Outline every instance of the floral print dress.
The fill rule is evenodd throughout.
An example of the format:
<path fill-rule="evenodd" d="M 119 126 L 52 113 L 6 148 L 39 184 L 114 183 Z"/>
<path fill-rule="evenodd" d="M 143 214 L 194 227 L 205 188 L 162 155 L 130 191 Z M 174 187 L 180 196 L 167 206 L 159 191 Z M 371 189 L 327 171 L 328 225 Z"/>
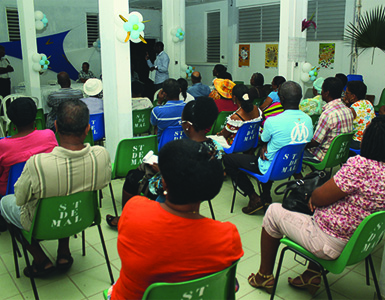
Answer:
<path fill-rule="evenodd" d="M 351 109 L 352 107 L 354 109 L 356 113 L 356 117 L 353 121 L 353 130 L 356 131 L 353 137 L 353 140 L 361 142 L 362 140 L 363 134 L 365 130 L 375 116 L 375 113 L 374 108 L 371 102 L 367 100 L 360 100 L 351 105 Z"/>

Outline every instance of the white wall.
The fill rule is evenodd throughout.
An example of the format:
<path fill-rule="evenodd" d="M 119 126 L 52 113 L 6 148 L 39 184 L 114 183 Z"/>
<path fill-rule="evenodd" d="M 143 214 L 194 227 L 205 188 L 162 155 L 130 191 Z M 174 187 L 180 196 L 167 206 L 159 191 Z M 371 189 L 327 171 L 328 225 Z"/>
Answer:
<path fill-rule="evenodd" d="M 90 68 L 97 77 L 101 74 L 101 69 L 100 52 L 93 47 L 88 48 L 87 44 L 86 25 L 86 13 L 98 13 L 98 1 L 88 0 L 67 0 L 63 1 L 43 0 L 35 0 L 35 10 L 41 10 L 47 17 L 49 21 L 48 26 L 41 32 L 37 33 L 37 37 L 45 36 L 62 32 L 67 30 L 71 30 L 65 39 L 63 45 L 64 51 L 68 59 L 77 70 L 81 69 L 82 62 L 87 61 L 90 63 Z M 138 11 L 142 13 L 144 20 L 152 20 L 149 22 L 145 23 L 145 36 L 149 38 L 154 38 L 159 39 L 161 35 L 161 14 L 159 10 L 153 10 L 143 9 Z M 0 42 L 8 42 L 8 35 L 6 19 L 6 7 L 17 7 L 16 0 L 0 0 L 0 29 Z M 11 75 L 12 86 L 14 86 L 23 81 L 22 60 L 7 56 L 15 70 Z M 45 74 L 41 75 L 41 84 L 47 84 L 48 80 L 56 79 L 56 73 L 48 70 Z"/>

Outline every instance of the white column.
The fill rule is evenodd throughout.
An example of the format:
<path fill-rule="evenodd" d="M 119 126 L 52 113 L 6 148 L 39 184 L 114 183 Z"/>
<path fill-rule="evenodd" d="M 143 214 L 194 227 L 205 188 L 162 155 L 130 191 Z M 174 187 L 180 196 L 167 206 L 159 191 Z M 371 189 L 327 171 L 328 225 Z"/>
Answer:
<path fill-rule="evenodd" d="M 40 82 L 39 73 L 32 69 L 32 55 L 37 52 L 36 34 L 34 12 L 34 0 L 26 1 L 21 0 L 17 0 L 19 18 L 19 22 L 21 42 L 23 62 L 23 67 L 24 79 L 26 90 L 26 95 L 36 97 L 41 101 Z"/>
<path fill-rule="evenodd" d="M 177 79 L 181 77 L 181 67 L 186 63 L 185 54 L 185 41 L 175 43 L 172 39 L 171 30 L 175 28 L 182 28 L 185 32 L 185 0 L 162 0 L 162 22 L 163 26 L 162 29 L 163 35 L 164 50 L 168 55 L 170 59 L 169 70 L 169 77 L 172 78 Z"/>
<path fill-rule="evenodd" d="M 301 38 L 306 38 L 306 31 L 301 32 L 302 24 L 303 19 L 307 18 L 307 0 L 281 0 L 280 5 L 280 33 L 279 42 L 278 65 L 278 75 L 284 76 L 288 80 L 293 80 L 301 84 L 300 77 L 302 65 L 304 62 L 289 61 L 289 53 L 290 39 Z"/>
<path fill-rule="evenodd" d="M 107 1 L 103 0 L 99 0 L 99 15 L 100 29 L 101 51 L 103 87 L 103 99 L 106 139 L 106 147 L 113 161 L 115 157 L 116 148 L 120 140 L 132 137 L 132 116 L 131 93 L 130 51 L 129 42 L 125 43 L 119 42 L 116 38 L 116 30 L 119 26 L 123 26 L 124 22 L 119 18 L 119 14 L 124 14 L 129 12 L 128 0 L 113 0 Z"/>

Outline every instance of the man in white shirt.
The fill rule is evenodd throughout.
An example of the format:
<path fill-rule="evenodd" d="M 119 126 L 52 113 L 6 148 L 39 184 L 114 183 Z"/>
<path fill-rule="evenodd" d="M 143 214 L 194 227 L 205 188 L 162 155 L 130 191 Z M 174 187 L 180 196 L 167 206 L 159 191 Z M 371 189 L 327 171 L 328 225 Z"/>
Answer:
<path fill-rule="evenodd" d="M 168 68 L 170 59 L 169 59 L 168 55 L 164 51 L 164 44 L 161 42 L 156 42 L 154 48 L 157 55 L 157 56 L 155 60 L 154 65 L 149 58 L 149 55 L 147 51 L 145 58 L 150 69 L 150 71 L 156 70 L 155 81 L 155 90 L 159 90 L 161 88 L 164 81 L 169 78 Z"/>

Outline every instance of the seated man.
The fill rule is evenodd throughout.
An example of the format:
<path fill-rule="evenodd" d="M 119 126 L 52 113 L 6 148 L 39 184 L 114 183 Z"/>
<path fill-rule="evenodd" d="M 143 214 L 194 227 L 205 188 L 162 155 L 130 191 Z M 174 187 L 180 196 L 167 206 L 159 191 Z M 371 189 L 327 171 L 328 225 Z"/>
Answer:
<path fill-rule="evenodd" d="M 89 97 L 79 99 L 86 103 L 86 104 L 89 110 L 90 115 L 98 114 L 103 113 L 103 98 L 102 100 L 103 95 L 102 90 L 103 88 L 102 81 L 98 79 L 94 78 L 88 80 L 87 81 L 83 86 L 83 90 L 85 94 L 89 96 Z"/>
<path fill-rule="evenodd" d="M 57 79 L 58 83 L 62 88 L 57 91 L 53 92 L 48 96 L 47 104 L 52 110 L 48 113 L 46 125 L 47 128 L 55 131 L 54 124 L 56 118 L 58 106 L 63 102 L 69 100 L 74 99 L 78 100 L 82 98 L 83 94 L 81 90 L 73 89 L 71 87 L 71 80 L 69 76 L 66 72 L 61 72 L 57 74 Z"/>
<path fill-rule="evenodd" d="M 22 229 L 30 230 L 38 199 L 56 196 L 63 196 L 83 191 L 99 190 L 106 186 L 111 180 L 111 164 L 109 154 L 105 148 L 98 146 L 92 146 L 82 143 L 90 129 L 89 120 L 89 112 L 87 107 L 81 100 L 68 100 L 60 105 L 58 109 L 58 119 L 54 122 L 60 138 L 61 145 L 53 149 L 52 153 L 46 153 L 34 155 L 28 160 L 20 177 L 15 186 L 15 194 L 4 196 L 0 202 L 1 214 L 5 220 Z M 27 248 L 33 257 L 33 275 L 25 268 L 24 273 L 27 277 L 32 276 L 37 277 L 44 276 L 54 271 L 54 266 L 42 249 L 37 241 L 33 241 Z M 60 239 L 57 253 L 56 268 L 63 270 L 68 270 L 73 262 L 69 247 L 69 237 Z"/>
<path fill-rule="evenodd" d="M 166 99 L 166 103 L 161 106 L 156 106 L 153 110 L 151 116 L 151 123 L 155 128 L 155 132 L 157 135 L 159 141 L 162 134 L 163 130 L 169 126 L 176 126 L 180 124 L 182 112 L 185 106 L 185 102 L 179 99 L 180 87 L 178 83 L 175 79 L 166 79 L 163 84 L 163 89 L 159 92 L 158 97 L 159 101 L 163 101 L 163 99 Z"/>
<path fill-rule="evenodd" d="M 311 118 L 303 112 L 299 110 L 299 104 L 302 97 L 302 91 L 300 85 L 292 81 L 287 81 L 279 88 L 279 95 L 281 103 L 285 111 L 279 115 L 270 118 L 266 120 L 261 138 L 261 142 L 262 146 L 257 156 L 245 154 L 231 154 L 223 156 L 223 160 L 226 171 L 234 181 L 238 178 L 238 186 L 249 198 L 249 205 L 241 210 L 246 214 L 251 214 L 263 208 L 263 203 L 261 197 L 267 203 L 271 203 L 271 198 L 270 193 L 272 182 L 262 183 L 262 195 L 258 196 L 255 191 L 253 185 L 245 173 L 239 172 L 238 168 L 243 168 L 259 174 L 265 174 L 269 168 L 272 161 L 277 151 L 287 145 L 295 143 L 308 143 L 311 139 L 313 135 L 313 130 Z"/>
<path fill-rule="evenodd" d="M 323 111 L 319 119 L 318 124 L 315 130 L 313 138 L 306 148 L 304 155 L 304 160 L 315 162 L 319 162 L 323 160 L 334 138 L 343 133 L 348 133 L 353 131 L 353 114 L 340 98 L 343 87 L 340 79 L 333 77 L 325 79 L 321 90 L 322 99 L 327 103 L 323 108 Z"/>
<path fill-rule="evenodd" d="M 89 64 L 88 62 L 84 62 L 82 65 L 82 69 L 79 73 L 78 78 L 78 82 L 84 83 L 90 78 L 96 78 L 96 77 L 93 73 L 93 72 L 89 70 Z"/>
<path fill-rule="evenodd" d="M 191 74 L 191 80 L 193 84 L 192 86 L 187 89 L 187 92 L 193 96 L 195 98 L 204 96 L 205 97 L 209 95 L 211 91 L 209 87 L 209 86 L 202 84 L 201 81 L 202 78 L 200 73 L 196 71 Z"/>
<path fill-rule="evenodd" d="M 132 95 L 132 110 L 138 110 L 143 109 L 150 108 L 154 107 L 150 99 L 146 97 L 142 97 L 142 94 L 144 90 L 144 85 L 142 82 L 138 81 L 134 81 L 131 83 Z"/>

